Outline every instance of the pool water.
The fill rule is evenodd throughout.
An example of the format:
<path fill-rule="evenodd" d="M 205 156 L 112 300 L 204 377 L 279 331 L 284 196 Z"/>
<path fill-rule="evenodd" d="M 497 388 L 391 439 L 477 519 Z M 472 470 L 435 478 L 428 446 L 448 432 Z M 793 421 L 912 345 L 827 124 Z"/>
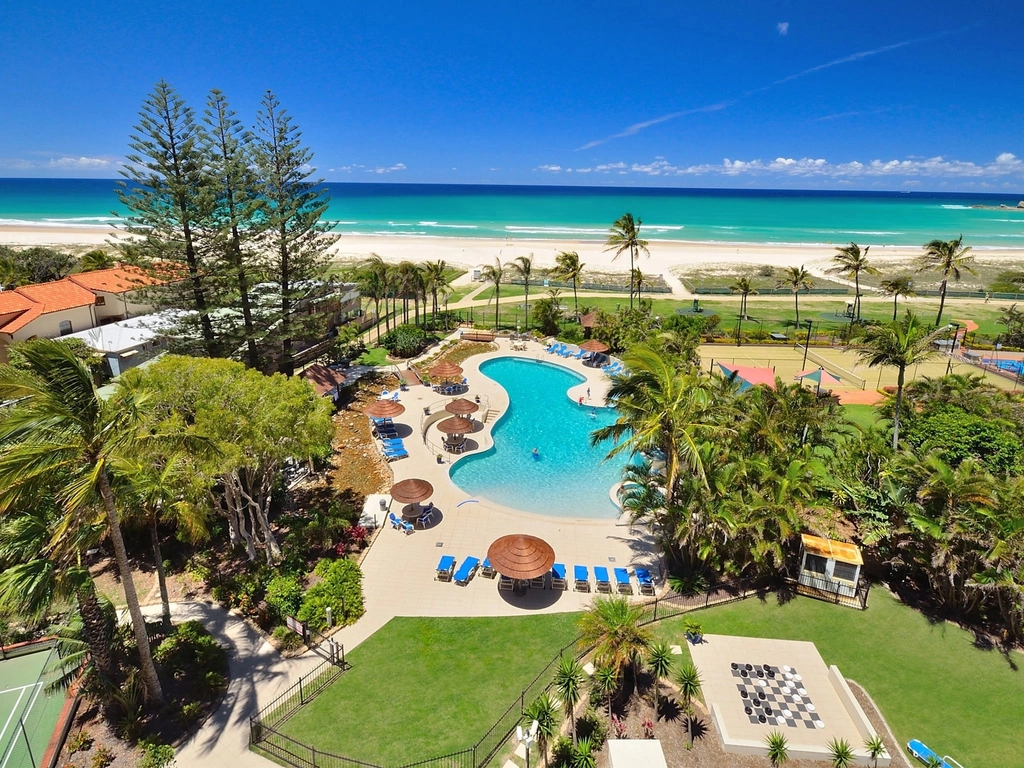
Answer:
<path fill-rule="evenodd" d="M 621 480 L 621 472 L 628 458 L 626 454 L 604 460 L 613 443 L 606 442 L 592 448 L 589 442 L 590 433 L 596 428 L 613 423 L 616 417 L 614 409 L 579 405 L 569 400 L 565 392 L 584 378 L 557 365 L 515 358 L 498 358 L 481 363 L 481 372 L 502 386 L 510 398 L 509 408 L 493 428 L 494 447 L 483 453 L 469 456 L 455 463 L 450 473 L 455 484 L 468 493 L 480 496 L 511 508 L 553 516 L 612 519 L 618 515 L 618 509 L 609 498 L 610 489 Z M 533 448 L 538 448 L 539 459 L 532 456 Z"/>

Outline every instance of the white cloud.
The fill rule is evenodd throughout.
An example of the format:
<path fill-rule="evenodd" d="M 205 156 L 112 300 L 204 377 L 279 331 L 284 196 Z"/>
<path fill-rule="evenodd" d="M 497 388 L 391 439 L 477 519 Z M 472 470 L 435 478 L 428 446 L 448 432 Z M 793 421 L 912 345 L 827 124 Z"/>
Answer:
<path fill-rule="evenodd" d="M 546 165 L 542 165 L 537 168 L 537 170 L 545 171 L 546 172 L 557 173 L 562 171 L 562 167 L 559 165 L 554 165 L 548 164 Z"/>
<path fill-rule="evenodd" d="M 96 170 L 105 169 L 114 165 L 111 160 L 104 158 L 84 157 L 70 157 L 67 156 L 58 158 L 51 158 L 46 167 L 53 169 L 76 170 Z"/>
<path fill-rule="evenodd" d="M 781 22 L 777 24 L 777 28 L 779 35 L 784 36 L 788 35 L 789 27 L 789 22 Z"/>
<path fill-rule="evenodd" d="M 403 171 L 407 169 L 406 165 L 403 163 L 397 163 L 389 167 L 378 166 L 372 169 L 367 169 L 366 172 L 380 175 L 395 172 Z M 357 167 L 364 167 L 362 166 L 354 166 Z"/>

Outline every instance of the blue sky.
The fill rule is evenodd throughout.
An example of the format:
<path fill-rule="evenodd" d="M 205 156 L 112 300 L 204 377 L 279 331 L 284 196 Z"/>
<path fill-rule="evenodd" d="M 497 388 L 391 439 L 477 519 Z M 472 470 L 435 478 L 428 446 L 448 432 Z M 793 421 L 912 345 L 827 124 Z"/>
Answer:
<path fill-rule="evenodd" d="M 582 184 L 660 186 L 1024 191 L 1024 12 L 1007 2 L 650 2 L 388 2 L 280 3 L 183 0 L 173 6 L 144 1 L 135 5 L 86 2 L 4 3 L 0 16 L 0 176 L 114 177 L 140 103 L 158 79 L 166 78 L 198 109 L 210 88 L 221 88 L 249 124 L 264 90 L 273 89 L 298 122 L 326 180 L 460 183 Z"/>

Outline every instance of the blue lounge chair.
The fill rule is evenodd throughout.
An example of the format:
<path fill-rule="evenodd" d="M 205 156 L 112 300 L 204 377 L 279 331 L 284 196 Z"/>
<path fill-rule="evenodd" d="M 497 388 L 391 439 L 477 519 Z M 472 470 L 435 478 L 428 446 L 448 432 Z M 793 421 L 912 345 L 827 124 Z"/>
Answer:
<path fill-rule="evenodd" d="M 384 417 L 380 418 L 372 418 L 373 423 L 377 426 L 386 426 L 393 425 L 393 420 L 389 417 Z"/>
<path fill-rule="evenodd" d="M 437 567 L 436 580 L 441 581 L 451 581 L 455 565 L 455 560 L 453 556 L 445 555 L 441 557 Z"/>
<path fill-rule="evenodd" d="M 611 593 L 611 583 L 609 577 L 607 568 L 603 566 L 598 566 L 594 568 L 596 588 L 597 592 Z"/>
<path fill-rule="evenodd" d="M 485 558 L 482 565 L 481 570 L 481 575 L 486 578 L 493 579 L 496 575 L 496 571 L 490 563 L 489 558 Z"/>
<path fill-rule="evenodd" d="M 385 445 L 398 445 L 404 447 L 404 443 L 402 438 L 398 437 L 382 437 L 381 440 Z"/>
<path fill-rule="evenodd" d="M 613 570 L 618 592 L 624 594 L 633 594 L 632 584 L 627 569 L 620 567 L 613 568 Z"/>
<path fill-rule="evenodd" d="M 472 557 L 468 557 L 462 563 L 454 576 L 454 583 L 465 586 L 470 581 L 478 567 L 480 562 L 478 558 Z"/>
<path fill-rule="evenodd" d="M 566 568 L 564 564 L 556 563 L 552 565 L 551 574 L 551 588 L 563 591 L 567 589 L 566 576 Z"/>
<path fill-rule="evenodd" d="M 393 528 L 404 531 L 407 535 L 413 533 L 414 529 L 413 525 L 396 517 L 394 513 L 390 513 L 389 518 Z"/>
<path fill-rule="evenodd" d="M 655 588 L 654 581 L 650 573 L 647 569 L 636 567 L 635 572 L 639 585 L 640 593 L 646 595 L 655 595 Z"/>
<path fill-rule="evenodd" d="M 566 358 L 570 357 L 573 353 L 573 349 L 565 345 L 559 353 L 560 357 Z"/>
<path fill-rule="evenodd" d="M 572 355 L 573 359 L 581 359 L 585 357 L 588 353 L 586 350 L 580 349 L 576 354 Z"/>
<path fill-rule="evenodd" d="M 403 458 L 407 458 L 409 456 L 408 452 L 404 450 L 400 450 L 390 451 L 385 450 L 383 454 L 385 460 L 389 462 L 395 460 Z"/>
<path fill-rule="evenodd" d="M 573 569 L 574 575 L 574 589 L 578 592 L 591 592 L 589 577 L 589 572 L 587 566 L 574 565 Z"/>
<path fill-rule="evenodd" d="M 558 353 L 563 346 L 563 344 L 557 341 L 545 350 L 549 353 L 554 354 Z"/>
<path fill-rule="evenodd" d="M 907 746 L 909 753 L 926 765 L 931 765 L 933 761 L 937 761 L 938 768 L 963 768 L 960 763 L 948 756 L 938 757 L 940 756 L 920 741 L 915 739 L 909 742 Z"/>

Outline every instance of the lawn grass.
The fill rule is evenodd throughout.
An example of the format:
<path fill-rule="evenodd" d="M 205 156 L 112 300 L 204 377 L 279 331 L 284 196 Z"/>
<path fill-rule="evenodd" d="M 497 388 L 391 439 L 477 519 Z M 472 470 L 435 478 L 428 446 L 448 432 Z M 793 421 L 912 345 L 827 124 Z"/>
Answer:
<path fill-rule="evenodd" d="M 866 429 L 874 425 L 879 420 L 880 416 L 878 409 L 871 405 L 846 405 L 842 407 L 847 420 L 860 427 Z"/>
<path fill-rule="evenodd" d="M 283 726 L 284 734 L 322 750 L 380 765 L 401 765 L 467 748 L 479 740 L 560 648 L 575 639 L 578 614 L 548 614 L 509 618 L 395 618 L 346 656 L 353 667 Z"/>
<path fill-rule="evenodd" d="M 827 664 L 836 664 L 842 673 L 863 685 L 879 707 L 901 744 L 917 737 L 940 754 L 949 754 L 965 766 L 1022 766 L 1021 725 L 1024 721 L 1024 672 L 1012 667 L 1001 653 L 975 648 L 971 634 L 947 623 L 931 623 L 922 614 L 902 604 L 878 586 L 871 592 L 868 609 L 863 612 L 801 597 L 780 606 L 774 596 L 763 602 L 752 599 L 670 619 L 654 625 L 657 635 L 684 647 L 684 620 L 698 618 L 706 633 L 813 641 Z M 1024 660 L 1019 654 L 1014 654 L 1016 665 Z"/>
<path fill-rule="evenodd" d="M 353 362 L 360 365 L 381 366 L 389 364 L 386 358 L 387 354 L 387 350 L 382 347 L 370 347 Z"/>

